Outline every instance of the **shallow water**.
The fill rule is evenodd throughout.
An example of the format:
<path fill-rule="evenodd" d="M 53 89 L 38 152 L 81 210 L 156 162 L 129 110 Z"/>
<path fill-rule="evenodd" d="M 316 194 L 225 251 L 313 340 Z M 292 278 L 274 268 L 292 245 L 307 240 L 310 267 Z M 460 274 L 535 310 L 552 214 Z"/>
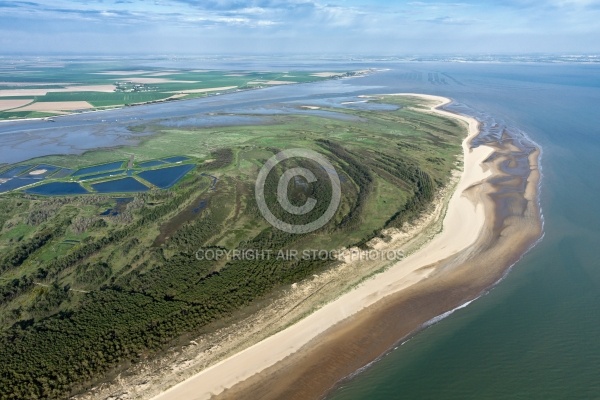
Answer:
<path fill-rule="evenodd" d="M 174 126 L 184 126 L 187 118 L 187 124 L 202 124 L 204 118 L 210 118 L 210 113 L 225 113 L 303 99 L 313 99 L 330 97 L 334 94 L 346 93 L 358 90 L 363 90 L 365 86 L 355 87 L 350 83 L 357 80 L 350 79 L 342 81 L 328 81 L 311 84 L 300 84 L 289 87 L 276 87 L 238 92 L 233 94 L 188 100 L 138 106 L 106 111 L 85 113 L 54 118 L 55 123 L 42 120 L 0 122 L 0 163 L 17 163 L 36 157 L 53 154 L 80 154 L 90 149 L 139 143 L 140 139 L 153 132 L 149 131 L 136 132 L 127 128 L 148 124 L 163 124 L 172 119 Z"/>

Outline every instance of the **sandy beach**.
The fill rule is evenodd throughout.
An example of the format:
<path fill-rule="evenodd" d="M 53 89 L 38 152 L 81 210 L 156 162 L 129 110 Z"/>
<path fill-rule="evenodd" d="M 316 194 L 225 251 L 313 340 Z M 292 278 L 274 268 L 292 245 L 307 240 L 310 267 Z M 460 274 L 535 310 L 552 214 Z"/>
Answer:
<path fill-rule="evenodd" d="M 428 111 L 460 120 L 468 127 L 468 136 L 463 142 L 464 168 L 455 191 L 450 200 L 443 221 L 443 230 L 419 250 L 288 328 L 210 367 L 159 395 L 154 399 L 207 399 L 217 395 L 224 398 L 317 398 L 336 382 L 369 362 L 387 350 L 393 343 L 417 329 L 430 319 L 475 298 L 502 276 L 498 267 L 498 273 L 481 275 L 491 279 L 472 279 L 477 290 L 459 291 L 456 298 L 449 296 L 446 301 L 432 301 L 427 295 L 433 288 L 438 291 L 446 290 L 457 277 L 465 278 L 463 270 L 452 265 L 467 265 L 469 256 L 483 251 L 483 240 L 492 238 L 491 228 L 494 224 L 494 206 L 488 195 L 492 188 L 487 182 L 500 172 L 486 162 L 497 149 L 482 145 L 471 149 L 471 141 L 478 133 L 478 122 L 474 119 L 437 109 L 451 101 L 445 98 L 417 95 L 434 104 Z M 358 332 L 369 336 L 378 331 L 372 328 L 389 319 L 389 306 L 422 300 L 434 305 L 426 310 L 420 307 L 398 319 L 402 324 L 387 339 L 380 337 L 367 343 L 355 344 L 363 338 Z M 349 350 L 336 347 L 342 343 L 353 348 Z M 330 358 L 322 356 L 335 350 Z M 310 379 L 312 385 L 300 385 Z"/>

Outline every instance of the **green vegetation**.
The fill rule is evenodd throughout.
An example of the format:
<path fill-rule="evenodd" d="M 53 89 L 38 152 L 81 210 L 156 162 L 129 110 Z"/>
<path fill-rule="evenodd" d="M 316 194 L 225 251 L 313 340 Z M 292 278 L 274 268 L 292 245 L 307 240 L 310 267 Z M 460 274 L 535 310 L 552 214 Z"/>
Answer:
<path fill-rule="evenodd" d="M 199 249 L 284 251 L 310 249 L 333 249 L 365 243 L 387 227 L 400 225 L 426 209 L 436 191 L 447 182 L 460 153 L 464 129 L 454 121 L 403 107 L 396 111 L 337 111 L 361 118 L 357 120 L 336 120 L 304 115 L 278 116 L 271 125 L 178 129 L 146 127 L 158 131 L 136 147 L 94 151 L 80 156 L 51 156 L 28 162 L 73 168 L 126 159 L 133 153 L 136 163 L 183 153 L 199 165 L 172 189 L 136 194 L 126 201 L 95 194 L 68 197 L 42 198 L 16 193 L 0 196 L 0 357 L 0 399 L 64 398 L 83 390 L 129 364 L 138 362 L 177 342 L 182 335 L 209 329 L 211 324 L 289 285 L 331 267 L 334 261 L 314 259 L 233 259 L 205 260 L 195 257 Z M 261 215 L 254 199 L 254 182 L 263 163 L 279 150 L 304 147 L 322 153 L 338 171 L 342 187 L 342 203 L 331 221 L 318 231 L 302 235 L 287 234 L 269 225 Z M 266 200 L 274 214 L 291 223 L 308 223 L 328 206 L 331 190 L 325 171 L 309 160 L 295 159 L 280 163 L 266 180 Z M 319 200 L 314 210 L 303 216 L 290 216 L 281 209 L 274 197 L 281 172 L 292 167 L 309 168 L 319 180 L 310 184 L 301 179 L 290 181 L 289 201 L 300 206 L 310 197 Z M 391 97 L 384 102 L 416 106 L 413 100 Z M 100 216 L 107 209 L 117 210 L 117 215 Z"/>

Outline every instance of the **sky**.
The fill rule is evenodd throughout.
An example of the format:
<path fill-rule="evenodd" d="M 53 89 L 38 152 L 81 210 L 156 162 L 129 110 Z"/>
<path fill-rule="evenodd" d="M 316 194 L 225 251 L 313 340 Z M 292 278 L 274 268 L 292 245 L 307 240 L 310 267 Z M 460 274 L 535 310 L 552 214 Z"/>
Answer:
<path fill-rule="evenodd" d="M 343 0 L 102 0 L 0 1 L 0 54 L 20 53 L 25 54 L 250 54 L 352 54 L 378 55 L 443 54 L 600 53 L 600 0 L 454 0 L 421 1 Z"/>

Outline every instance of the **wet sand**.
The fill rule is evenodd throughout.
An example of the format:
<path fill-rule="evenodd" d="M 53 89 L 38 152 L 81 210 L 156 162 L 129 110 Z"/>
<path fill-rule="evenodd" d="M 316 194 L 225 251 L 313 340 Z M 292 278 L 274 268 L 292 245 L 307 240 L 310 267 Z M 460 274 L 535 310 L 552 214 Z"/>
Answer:
<path fill-rule="evenodd" d="M 537 202 L 537 154 L 531 149 L 520 149 L 510 142 L 491 143 L 471 149 L 471 141 L 478 133 L 477 122 L 473 119 L 437 110 L 435 112 L 457 118 L 469 124 L 470 134 L 463 144 L 465 168 L 456 191 L 449 204 L 442 232 L 416 253 L 294 325 L 200 373 L 158 396 L 159 399 L 200 399 L 219 394 L 218 398 L 279 399 L 308 399 L 319 398 L 339 381 L 377 358 L 400 341 L 419 330 L 427 321 L 476 298 L 505 275 L 507 270 L 541 235 L 541 223 Z M 448 99 L 428 96 L 425 99 L 444 104 Z"/>

